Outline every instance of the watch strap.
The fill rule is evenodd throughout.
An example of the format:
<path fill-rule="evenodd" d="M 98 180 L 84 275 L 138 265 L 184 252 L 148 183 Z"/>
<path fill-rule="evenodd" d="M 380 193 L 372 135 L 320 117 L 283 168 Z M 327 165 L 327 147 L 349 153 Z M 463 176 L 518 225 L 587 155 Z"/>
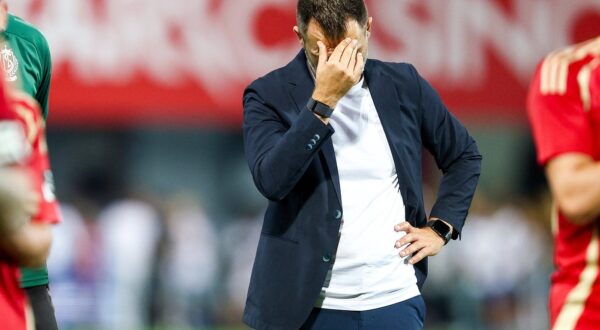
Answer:
<path fill-rule="evenodd" d="M 331 114 L 332 116 L 334 110 L 327 105 L 312 98 L 310 98 L 307 104 L 307 108 L 314 113 L 322 117 L 327 118 L 331 117 Z"/>

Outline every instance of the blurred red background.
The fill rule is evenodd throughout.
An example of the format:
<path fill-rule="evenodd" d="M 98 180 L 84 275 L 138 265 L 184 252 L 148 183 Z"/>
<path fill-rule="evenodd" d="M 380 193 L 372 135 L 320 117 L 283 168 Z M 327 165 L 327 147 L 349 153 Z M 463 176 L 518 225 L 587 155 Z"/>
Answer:
<path fill-rule="evenodd" d="M 300 48 L 292 31 L 295 20 L 295 0 L 264 0 L 156 1 L 146 2 L 107 0 L 81 1 L 57 0 L 21 0 L 10 3 L 10 9 L 38 26 L 46 35 L 53 53 L 54 73 L 51 102 L 51 124 L 65 125 L 126 126 L 149 124 L 182 124 L 238 127 L 241 122 L 241 95 L 244 87 L 252 80 L 288 62 Z M 541 57 L 550 50 L 600 34 L 600 0 L 492 0 L 419 1 L 371 0 L 367 2 L 374 24 L 370 53 L 371 57 L 391 61 L 412 63 L 438 90 L 453 112 L 464 119 L 493 118 L 513 122 L 524 121 L 523 102 L 530 76 Z"/>

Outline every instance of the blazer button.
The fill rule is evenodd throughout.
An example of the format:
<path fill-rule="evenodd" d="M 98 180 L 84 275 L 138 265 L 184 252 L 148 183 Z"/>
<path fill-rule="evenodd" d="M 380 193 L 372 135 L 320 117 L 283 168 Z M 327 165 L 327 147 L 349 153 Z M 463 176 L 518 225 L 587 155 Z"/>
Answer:
<path fill-rule="evenodd" d="M 316 139 L 311 139 L 311 143 L 314 145 L 316 145 L 317 141 Z"/>
<path fill-rule="evenodd" d="M 329 254 L 325 254 L 324 256 L 323 254 L 322 261 L 325 263 L 329 263 L 331 260 L 331 255 Z"/>
<path fill-rule="evenodd" d="M 313 149 L 313 145 L 309 143 L 309 144 L 306 145 L 306 150 L 312 150 Z"/>
<path fill-rule="evenodd" d="M 342 211 L 340 210 L 336 210 L 335 213 L 335 217 L 338 221 L 339 220 L 342 218 Z"/>
<path fill-rule="evenodd" d="M 320 135 L 319 134 L 315 134 L 313 138 L 317 141 L 321 140 L 320 139 Z"/>

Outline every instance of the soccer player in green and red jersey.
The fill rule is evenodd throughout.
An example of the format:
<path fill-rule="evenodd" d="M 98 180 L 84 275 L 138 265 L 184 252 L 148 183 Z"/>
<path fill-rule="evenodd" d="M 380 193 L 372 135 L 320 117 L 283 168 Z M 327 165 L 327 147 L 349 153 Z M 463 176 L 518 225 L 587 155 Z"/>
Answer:
<path fill-rule="evenodd" d="M 7 1 L 0 0 L 0 58 L 6 80 L 13 89 L 19 90 L 29 95 L 39 103 L 44 120 L 48 113 L 48 103 L 51 74 L 51 60 L 48 45 L 43 35 L 34 27 L 20 18 L 8 13 Z M 22 274 L 21 285 L 26 291 L 36 319 L 36 329 L 41 330 L 51 330 L 58 329 L 48 289 L 48 269 L 44 266 L 40 268 L 22 268 Z"/>

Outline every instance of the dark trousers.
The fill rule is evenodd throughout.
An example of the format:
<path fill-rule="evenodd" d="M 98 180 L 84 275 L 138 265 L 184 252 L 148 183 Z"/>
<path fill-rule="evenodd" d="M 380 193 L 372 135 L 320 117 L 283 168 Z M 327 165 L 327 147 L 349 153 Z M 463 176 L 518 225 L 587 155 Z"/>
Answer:
<path fill-rule="evenodd" d="M 55 316 L 54 309 L 49 292 L 49 289 L 47 285 L 43 285 L 25 288 L 33 313 L 35 320 L 35 330 L 58 330 L 57 322 Z"/>
<path fill-rule="evenodd" d="M 376 309 L 364 311 L 346 311 L 314 308 L 307 320 L 301 328 L 303 330 L 374 330 L 384 330 L 388 329 L 401 330 L 419 330 L 423 329 L 426 307 L 423 299 L 420 295 L 402 302 Z"/>

